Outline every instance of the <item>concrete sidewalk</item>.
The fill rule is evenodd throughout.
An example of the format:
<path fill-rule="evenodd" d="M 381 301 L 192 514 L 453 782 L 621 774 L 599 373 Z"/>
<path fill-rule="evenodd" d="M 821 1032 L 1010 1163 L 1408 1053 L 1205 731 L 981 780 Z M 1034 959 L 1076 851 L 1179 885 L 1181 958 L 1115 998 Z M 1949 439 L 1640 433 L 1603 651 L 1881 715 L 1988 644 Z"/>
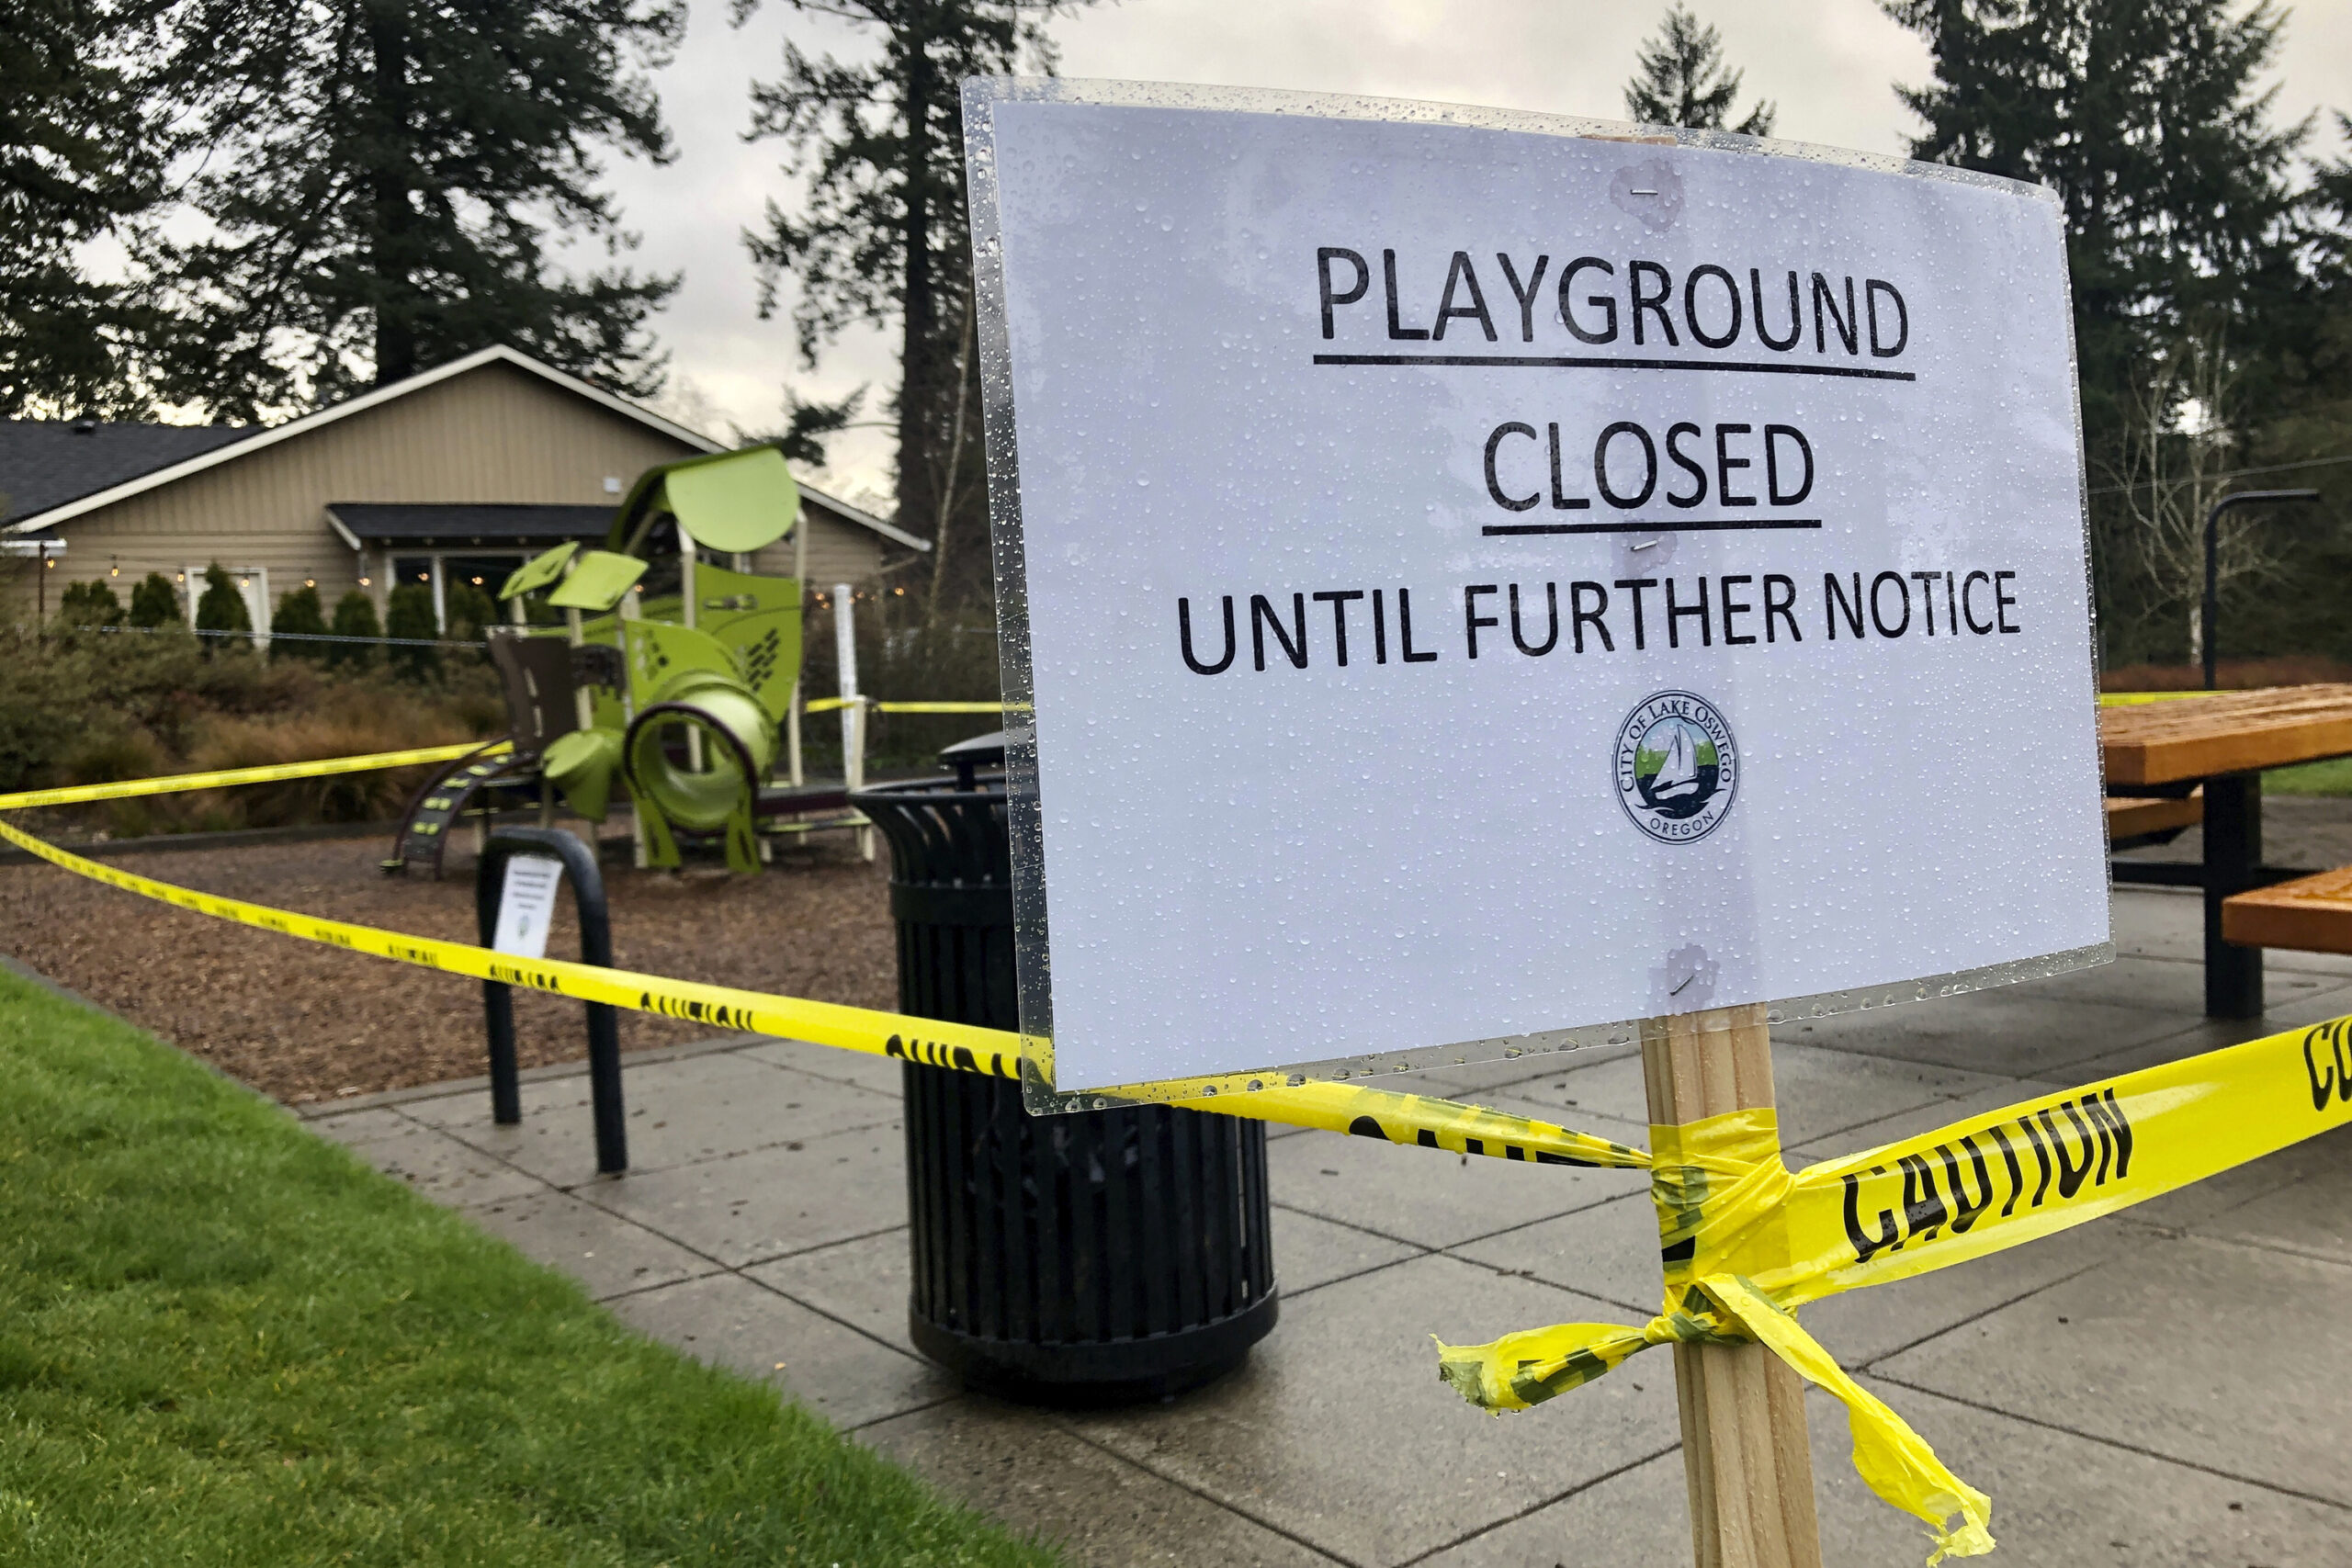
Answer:
<path fill-rule="evenodd" d="M 582 1283 L 646 1333 L 765 1380 L 941 1485 L 1092 1564 L 1680 1565 L 1690 1560 L 1670 1359 L 1658 1352 L 1537 1410 L 1497 1420 L 1474 1411 L 1437 1381 L 1430 1333 L 1461 1343 L 1564 1320 L 1639 1323 L 1658 1308 L 1655 1221 L 1641 1174 L 1515 1165 L 1279 1128 L 1271 1148 L 1283 1322 L 1240 1372 L 1172 1404 L 1108 1414 L 1041 1414 L 965 1394 L 914 1355 L 906 1335 L 907 1248 L 896 1064 L 776 1041 L 729 1041 L 628 1059 L 632 1173 L 594 1179 L 582 1070 L 555 1068 L 526 1081 L 523 1126 L 496 1128 L 481 1086 L 447 1086 L 314 1110 L 311 1125 Z M 1919 1280 L 1838 1297 L 1805 1311 L 1815 1335 L 1993 1499 L 2002 1560 L 2018 1563 L 2314 1565 L 2352 1560 L 2352 1136 L 2338 1133 L 2106 1221 Z M 2267 1021 L 2239 1027 L 2202 1020 L 2198 900 L 2181 893 L 2120 891 L 2117 964 L 2053 981 L 1776 1031 L 1775 1067 L 1791 1164 L 1847 1152 L 2041 1092 L 2352 1010 L 2352 959 L 2272 953 Z M 1428 1075 L 1436 1091 L 1645 1143 L 1639 1062 L 1622 1050 Z M 1854 1476 L 1840 1406 L 1815 1395 L 1813 1443 L 1826 1561 L 1840 1565 L 1917 1563 L 1926 1538 Z"/>

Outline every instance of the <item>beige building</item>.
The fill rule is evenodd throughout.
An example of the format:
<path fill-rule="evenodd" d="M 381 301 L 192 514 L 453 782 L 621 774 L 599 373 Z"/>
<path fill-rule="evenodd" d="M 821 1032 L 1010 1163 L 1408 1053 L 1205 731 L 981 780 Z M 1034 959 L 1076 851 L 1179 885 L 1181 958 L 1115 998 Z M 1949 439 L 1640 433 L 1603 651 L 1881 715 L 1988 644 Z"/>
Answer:
<path fill-rule="evenodd" d="M 175 581 L 190 616 L 206 567 L 217 561 L 240 581 L 255 627 L 266 627 L 279 594 L 315 585 L 327 609 L 354 586 L 370 593 L 380 615 L 393 581 L 427 582 L 443 608 L 449 585 L 465 579 L 493 588 L 515 564 L 563 539 L 601 540 L 620 498 L 644 468 L 724 448 L 706 436 L 502 345 L 276 426 L 234 428 L 29 422 L 0 423 L 0 615 L 21 623 L 55 611 L 64 585 L 105 579 L 123 599 L 152 570 Z M 811 585 L 864 581 L 929 543 L 804 484 Z M 752 569 L 788 576 L 793 551 L 788 541 L 760 553 Z"/>

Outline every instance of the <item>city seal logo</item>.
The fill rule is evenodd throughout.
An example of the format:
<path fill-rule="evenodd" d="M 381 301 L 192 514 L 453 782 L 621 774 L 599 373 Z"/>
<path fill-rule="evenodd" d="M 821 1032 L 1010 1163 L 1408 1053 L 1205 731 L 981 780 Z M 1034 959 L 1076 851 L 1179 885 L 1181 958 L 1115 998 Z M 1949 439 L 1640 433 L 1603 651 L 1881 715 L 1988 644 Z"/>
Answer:
<path fill-rule="evenodd" d="M 1667 843 L 1690 842 L 1704 837 L 1722 822 L 1735 800 L 1738 779 L 1736 744 L 1728 724 L 1710 703 L 1688 692 L 1668 691 L 1652 694 L 1634 709 L 1620 728 L 1614 750 L 1614 779 L 1621 804 L 1634 824 L 1650 837 Z"/>

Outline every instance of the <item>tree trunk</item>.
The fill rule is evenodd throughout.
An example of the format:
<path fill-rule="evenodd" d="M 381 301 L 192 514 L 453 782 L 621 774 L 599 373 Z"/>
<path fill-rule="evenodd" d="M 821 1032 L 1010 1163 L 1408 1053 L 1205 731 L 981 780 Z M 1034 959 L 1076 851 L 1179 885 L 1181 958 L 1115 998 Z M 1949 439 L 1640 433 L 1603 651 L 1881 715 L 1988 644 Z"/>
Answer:
<path fill-rule="evenodd" d="M 407 70 L 409 38 L 406 0 L 374 0 L 367 30 L 372 57 L 376 143 L 370 177 L 374 210 L 369 261 L 376 286 L 374 333 L 375 381 L 378 387 L 407 378 L 418 370 L 413 316 L 414 301 L 408 242 L 413 197 L 405 152 L 410 135 Z"/>
<path fill-rule="evenodd" d="M 937 89 L 929 55 L 929 7 L 920 0 L 910 0 L 899 30 L 906 61 L 903 245 L 902 369 L 899 397 L 897 471 L 898 518 L 901 525 L 919 529 L 936 511 L 931 449 L 936 304 L 929 249 L 932 174 L 930 166 L 933 98 Z"/>
<path fill-rule="evenodd" d="M 933 554 L 930 597 L 925 618 L 926 634 L 934 637 L 945 618 L 951 599 L 950 560 L 958 539 L 954 515 L 970 417 L 974 370 L 971 362 L 977 333 L 977 299 L 967 299 L 966 321 L 956 366 L 955 408 L 944 468 L 934 512 Z"/>

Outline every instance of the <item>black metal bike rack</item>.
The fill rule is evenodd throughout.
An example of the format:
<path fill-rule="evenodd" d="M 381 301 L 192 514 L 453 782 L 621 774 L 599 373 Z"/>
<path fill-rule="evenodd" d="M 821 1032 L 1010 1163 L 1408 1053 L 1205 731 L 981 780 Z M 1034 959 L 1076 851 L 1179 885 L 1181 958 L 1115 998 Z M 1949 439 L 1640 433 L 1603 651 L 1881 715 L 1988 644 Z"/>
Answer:
<path fill-rule="evenodd" d="M 476 874 L 476 907 L 481 945 L 491 946 L 495 935 L 507 862 L 519 855 L 555 860 L 561 864 L 571 885 L 581 930 L 582 962 L 607 968 L 613 964 L 609 916 L 600 873 L 594 852 L 572 833 L 552 829 L 512 828 L 494 832 L 481 856 Z M 589 1003 L 585 1004 L 594 1139 L 599 1174 L 620 1174 L 628 1168 L 616 1011 L 610 1004 Z M 484 980 L 483 996 L 494 1122 L 507 1126 L 521 1122 L 521 1106 L 511 986 L 505 982 Z"/>

